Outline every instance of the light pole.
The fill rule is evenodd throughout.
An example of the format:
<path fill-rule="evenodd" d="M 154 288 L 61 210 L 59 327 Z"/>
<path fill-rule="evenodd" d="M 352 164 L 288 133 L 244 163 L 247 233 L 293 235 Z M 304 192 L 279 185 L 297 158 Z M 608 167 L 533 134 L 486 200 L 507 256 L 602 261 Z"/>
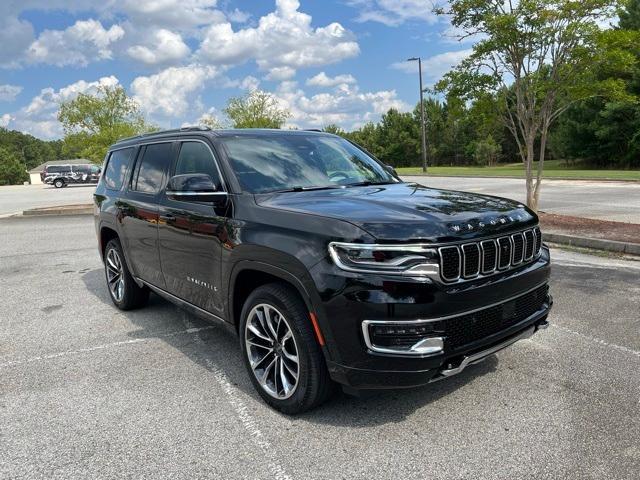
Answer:
<path fill-rule="evenodd" d="M 427 160 L 426 141 L 425 120 L 424 113 L 423 90 L 422 65 L 421 61 L 421 57 L 412 57 L 406 60 L 409 61 L 418 61 L 419 71 L 420 104 L 421 125 L 422 155 L 422 159 L 423 163 L 422 168 L 423 172 L 427 172 Z"/>

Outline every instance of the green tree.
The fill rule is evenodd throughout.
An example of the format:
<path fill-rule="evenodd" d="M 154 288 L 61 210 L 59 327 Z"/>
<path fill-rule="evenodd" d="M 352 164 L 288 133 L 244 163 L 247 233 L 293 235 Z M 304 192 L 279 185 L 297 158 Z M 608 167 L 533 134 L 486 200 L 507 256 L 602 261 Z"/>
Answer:
<path fill-rule="evenodd" d="M 275 97 L 270 93 L 258 90 L 254 90 L 242 97 L 233 97 L 229 99 L 226 107 L 224 110 L 234 128 L 273 128 L 277 129 L 282 128 L 286 121 L 291 115 L 289 111 L 281 107 Z"/>
<path fill-rule="evenodd" d="M 119 86 L 114 87 L 100 86 L 96 94 L 79 94 L 75 99 L 62 103 L 58 115 L 58 120 L 62 123 L 65 133 L 63 151 L 71 153 L 75 156 L 87 158 L 95 162 L 102 162 L 109 146 L 121 138 L 140 134 L 153 129 L 146 123 L 136 102 L 128 97 L 123 87 Z"/>
<path fill-rule="evenodd" d="M 552 137 L 552 150 L 567 158 L 577 158 L 602 167 L 640 167 L 640 0 L 629 0 L 622 5 L 618 13 L 619 21 L 615 31 L 618 37 L 631 39 L 622 48 L 635 60 L 629 65 L 624 65 L 623 70 L 612 68 L 608 65 L 598 68 L 596 74 L 602 79 L 617 79 L 624 82 L 625 97 L 612 99 L 604 97 L 591 98 L 573 105 L 562 118 Z"/>
<path fill-rule="evenodd" d="M 20 184 L 29 179 L 25 166 L 19 154 L 4 146 L 0 146 L 0 185 L 9 185 Z"/>
<path fill-rule="evenodd" d="M 18 156 L 28 169 L 33 168 L 49 160 L 54 160 L 60 158 L 60 141 L 45 142 L 28 134 L 13 130 L 8 130 L 4 128 L 0 128 L 0 144 Z"/>
<path fill-rule="evenodd" d="M 456 96 L 474 99 L 489 92 L 502 100 L 503 120 L 516 141 L 526 172 L 527 205 L 537 211 L 549 130 L 558 117 L 576 101 L 598 95 L 620 95 L 622 84 L 616 80 L 601 81 L 593 74 L 597 66 L 612 63 L 620 65 L 634 60 L 616 47 L 615 42 L 607 42 L 608 34 L 600 29 L 599 22 L 612 16 L 615 0 L 522 0 L 518 2 L 505 2 L 501 0 L 452 0 L 448 12 L 441 9 L 439 13 L 450 15 L 453 27 L 460 31 L 460 38 L 475 35 L 481 39 L 474 44 L 472 54 L 444 77 L 437 87 Z M 534 178 L 534 163 L 537 159 L 537 171 Z M 540 144 L 536 154 L 536 141 Z"/>
<path fill-rule="evenodd" d="M 492 166 L 496 164 L 498 156 L 500 152 L 500 147 L 490 134 L 484 139 L 476 141 L 473 146 L 474 153 L 474 157 L 477 163 L 484 166 Z"/>

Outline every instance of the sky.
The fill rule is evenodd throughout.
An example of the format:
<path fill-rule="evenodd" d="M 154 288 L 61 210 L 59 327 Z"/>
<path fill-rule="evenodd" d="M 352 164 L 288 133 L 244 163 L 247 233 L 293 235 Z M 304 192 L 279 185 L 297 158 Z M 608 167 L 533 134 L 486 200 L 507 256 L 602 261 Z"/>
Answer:
<path fill-rule="evenodd" d="M 467 54 L 471 45 L 456 42 L 447 18 L 434 15 L 431 0 L 0 0 L 0 126 L 29 133 L 43 139 L 61 138 L 64 132 L 56 117 L 60 102 L 75 98 L 80 93 L 95 93 L 99 85 L 121 85 L 138 103 L 147 119 L 164 129 L 196 124 L 208 115 L 224 120 L 222 111 L 229 97 L 242 95 L 256 88 L 273 93 L 280 104 L 291 112 L 287 126 L 301 128 L 320 128 L 333 123 L 350 130 L 377 119 L 390 108 L 408 111 L 418 102 L 418 68 L 416 62 L 405 62 L 408 57 L 422 56 L 424 83 L 429 86 Z"/>

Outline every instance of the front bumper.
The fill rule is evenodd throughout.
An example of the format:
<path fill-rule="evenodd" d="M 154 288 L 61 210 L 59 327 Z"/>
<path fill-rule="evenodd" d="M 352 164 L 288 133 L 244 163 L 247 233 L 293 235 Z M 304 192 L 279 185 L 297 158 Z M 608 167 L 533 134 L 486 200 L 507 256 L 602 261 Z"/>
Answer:
<path fill-rule="evenodd" d="M 314 273 L 316 285 L 331 287 L 331 296 L 319 288 L 323 302 L 321 306 L 321 327 L 326 340 L 327 363 L 332 379 L 344 385 L 357 389 L 398 388 L 418 386 L 459 373 L 470 365 L 522 338 L 529 336 L 547 325 L 547 317 L 552 306 L 552 298 L 547 293 L 547 284 L 550 272 L 549 253 L 546 247 L 538 260 L 519 269 L 488 279 L 454 286 L 428 282 L 422 283 L 363 275 L 347 276 L 329 268 Z M 443 318 L 448 320 L 442 336 L 443 343 L 440 349 L 425 349 L 415 356 L 373 350 L 365 330 L 367 323 L 405 324 L 413 322 L 432 322 Z M 483 333 L 484 318 L 472 318 L 473 324 L 467 328 L 470 312 L 482 311 L 514 301 L 526 293 L 544 288 L 544 297 L 538 296 L 540 303 L 512 322 L 500 323 Z M 474 335 L 469 335 L 469 329 L 476 329 Z M 458 323 L 458 319 L 465 320 L 466 324 Z M 433 341 L 430 346 L 439 344 Z"/>

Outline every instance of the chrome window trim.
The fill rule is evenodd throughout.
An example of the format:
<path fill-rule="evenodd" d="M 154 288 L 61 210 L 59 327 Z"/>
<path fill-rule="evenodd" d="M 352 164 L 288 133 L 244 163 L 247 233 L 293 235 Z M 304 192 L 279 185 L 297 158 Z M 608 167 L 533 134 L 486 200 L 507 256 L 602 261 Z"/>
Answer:
<path fill-rule="evenodd" d="M 166 195 L 191 196 L 200 196 L 223 195 L 227 195 L 227 192 L 218 192 L 220 191 L 212 192 L 208 192 L 186 191 L 179 192 L 173 191 L 166 191 Z"/>

